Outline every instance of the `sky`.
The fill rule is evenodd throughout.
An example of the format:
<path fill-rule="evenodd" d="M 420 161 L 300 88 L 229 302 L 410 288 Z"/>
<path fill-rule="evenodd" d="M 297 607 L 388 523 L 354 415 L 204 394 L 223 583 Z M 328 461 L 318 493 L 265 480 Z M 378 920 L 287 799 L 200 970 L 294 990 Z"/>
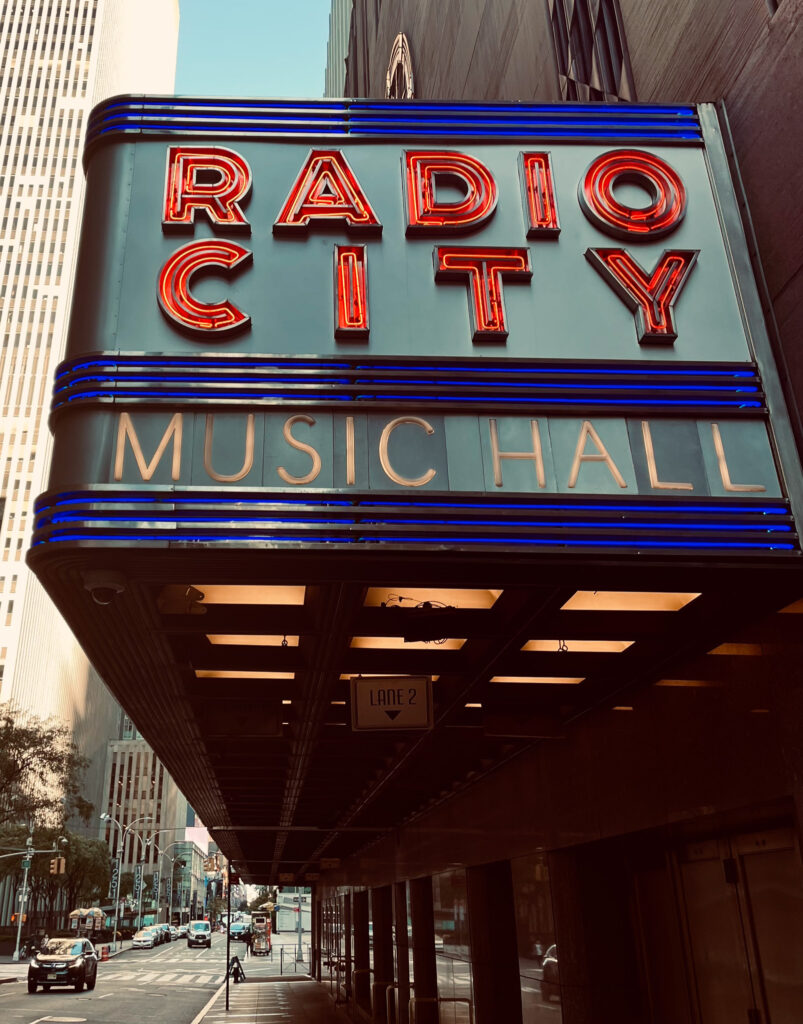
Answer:
<path fill-rule="evenodd" d="M 180 0 L 180 22 L 176 84 L 176 94 L 206 96 L 321 98 L 323 94 L 331 0 Z"/>

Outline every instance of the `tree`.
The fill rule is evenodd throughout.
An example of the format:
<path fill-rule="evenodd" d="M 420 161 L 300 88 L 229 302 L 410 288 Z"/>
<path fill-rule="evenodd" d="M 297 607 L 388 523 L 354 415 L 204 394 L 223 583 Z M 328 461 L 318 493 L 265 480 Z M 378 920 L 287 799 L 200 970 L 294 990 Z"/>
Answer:
<path fill-rule="evenodd" d="M 89 763 L 72 741 L 69 728 L 52 718 L 45 720 L 24 712 L 13 704 L 5 704 L 0 715 L 0 825 L 30 822 L 58 827 L 75 813 L 87 823 L 94 808 L 81 794 L 83 773 Z"/>
<path fill-rule="evenodd" d="M 108 890 L 110 875 L 109 851 L 106 843 L 100 840 L 84 838 L 68 831 L 65 835 L 68 841 L 64 852 L 66 867 L 63 884 L 67 897 L 68 908 L 75 909 L 80 906 L 93 906 L 105 900 Z"/>
<path fill-rule="evenodd" d="M 134 885 L 134 872 L 131 871 L 121 872 L 119 886 L 119 898 L 128 900 L 132 897 Z"/>

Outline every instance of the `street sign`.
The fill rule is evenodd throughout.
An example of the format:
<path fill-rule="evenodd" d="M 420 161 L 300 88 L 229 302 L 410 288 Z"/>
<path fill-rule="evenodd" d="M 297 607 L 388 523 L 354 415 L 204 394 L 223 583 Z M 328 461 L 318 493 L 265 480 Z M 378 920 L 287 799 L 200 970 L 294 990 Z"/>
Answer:
<path fill-rule="evenodd" d="M 119 865 L 116 860 L 112 862 L 108 894 L 108 898 L 116 901 L 119 883 Z"/>
<path fill-rule="evenodd" d="M 133 894 L 134 902 L 138 903 L 141 897 L 142 883 L 143 865 L 138 863 L 135 867 L 133 889 Z"/>
<path fill-rule="evenodd" d="M 22 870 L 26 870 L 30 869 L 31 865 L 31 860 L 26 858 L 27 859 L 23 859 L 22 864 Z"/>
<path fill-rule="evenodd" d="M 397 677 L 357 677 L 351 679 L 351 703 L 352 727 L 354 731 L 368 730 L 431 729 L 433 724 L 431 679 L 427 677 L 401 676 Z"/>

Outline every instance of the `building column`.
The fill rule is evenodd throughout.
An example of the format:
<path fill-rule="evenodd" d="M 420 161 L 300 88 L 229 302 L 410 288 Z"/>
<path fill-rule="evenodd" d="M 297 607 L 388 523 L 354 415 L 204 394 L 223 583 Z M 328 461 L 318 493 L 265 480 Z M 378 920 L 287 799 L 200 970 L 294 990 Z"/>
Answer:
<path fill-rule="evenodd" d="M 434 936 L 434 922 L 432 881 L 431 876 L 410 881 L 414 983 L 414 994 L 416 999 L 437 998 L 438 994 Z M 416 1024 L 438 1024 L 438 1008 L 436 1003 L 422 1002 L 416 1004 L 415 1018 Z"/>
<path fill-rule="evenodd" d="M 407 905 L 407 887 L 405 882 L 396 882 L 393 887 L 394 920 L 396 941 L 396 970 L 397 978 L 396 1003 L 397 1011 L 395 1024 L 409 1024 L 409 1000 L 410 996 L 409 973 L 409 947 Z"/>
<path fill-rule="evenodd" d="M 354 933 L 354 973 L 352 980 L 355 1004 L 370 1015 L 371 1007 L 370 993 L 371 989 L 369 946 L 369 896 L 368 891 L 358 891 L 353 893 L 352 902 Z"/>
<path fill-rule="evenodd" d="M 349 891 L 343 896 L 343 910 L 342 923 L 344 940 L 343 949 L 343 956 L 345 964 L 344 986 L 346 1001 L 350 1001 L 352 993 L 352 895 Z"/>
<path fill-rule="evenodd" d="M 322 904 L 313 885 L 311 896 L 311 915 L 310 970 L 311 976 L 319 982 L 321 981 L 321 948 L 323 931 L 322 930 Z"/>
<path fill-rule="evenodd" d="M 475 1024 L 522 1024 L 521 996 L 512 876 L 509 860 L 468 868 L 466 872 L 468 912 L 475 1015 Z"/>
<path fill-rule="evenodd" d="M 372 991 L 374 1020 L 380 1024 L 387 1024 L 386 988 L 394 983 L 393 938 L 392 887 L 389 885 L 371 890 L 372 929 L 373 939 L 374 971 Z"/>

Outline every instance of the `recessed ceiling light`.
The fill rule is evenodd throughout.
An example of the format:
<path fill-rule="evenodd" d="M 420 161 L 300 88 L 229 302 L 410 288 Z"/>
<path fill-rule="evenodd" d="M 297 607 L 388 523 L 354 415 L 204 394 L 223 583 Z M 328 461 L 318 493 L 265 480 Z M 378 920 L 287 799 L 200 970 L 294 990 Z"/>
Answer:
<path fill-rule="evenodd" d="M 387 637 L 367 636 L 353 636 L 349 645 L 353 648 L 376 649 L 401 649 L 456 650 L 461 648 L 465 642 L 465 638 L 460 639 L 454 638 L 429 642 L 421 641 L 406 642 L 402 637 L 394 636 Z"/>
<path fill-rule="evenodd" d="M 346 701 L 338 700 L 333 700 L 329 702 L 331 705 L 340 706 L 344 706 L 346 705 Z"/>
<path fill-rule="evenodd" d="M 761 656 L 764 650 L 760 644 L 742 643 L 722 643 L 707 653 L 714 655 L 749 656 Z"/>
<path fill-rule="evenodd" d="M 338 677 L 342 681 L 347 681 L 352 679 L 367 678 L 399 678 L 399 673 L 378 673 L 372 672 L 367 674 L 357 673 L 343 673 Z M 436 682 L 440 678 L 438 674 L 430 676 L 432 682 Z"/>
<path fill-rule="evenodd" d="M 701 594 L 693 593 L 623 591 L 578 591 L 563 605 L 561 610 L 610 611 L 679 611 Z"/>
<path fill-rule="evenodd" d="M 279 679 L 286 680 L 295 678 L 295 674 L 288 672 L 274 672 L 235 670 L 202 670 L 198 669 L 194 671 L 197 678 L 228 679 L 242 678 L 243 679 Z"/>
<path fill-rule="evenodd" d="M 292 700 L 282 700 L 282 705 L 292 705 Z"/>
<path fill-rule="evenodd" d="M 614 706 L 611 710 L 618 711 L 633 711 L 635 707 L 631 706 Z"/>
<path fill-rule="evenodd" d="M 528 641 L 520 650 L 525 651 L 534 651 L 550 653 L 562 652 L 613 653 L 620 653 L 633 645 L 634 641 L 630 640 L 551 640 L 542 639 Z"/>
<path fill-rule="evenodd" d="M 493 676 L 489 682 L 494 683 L 533 684 L 568 685 L 575 685 L 583 682 L 585 677 L 540 676 Z"/>
<path fill-rule="evenodd" d="M 464 708 L 482 708 L 482 704 L 480 703 L 466 703 Z"/>
<path fill-rule="evenodd" d="M 305 586 L 284 586 L 195 584 L 191 585 L 203 594 L 202 604 L 271 605 L 303 605 L 305 597 Z"/>
<path fill-rule="evenodd" d="M 715 680 L 684 679 L 661 679 L 655 683 L 655 686 L 664 687 L 697 688 L 711 688 L 722 687 L 725 683 Z"/>
<path fill-rule="evenodd" d="M 209 642 L 215 645 L 250 646 L 299 646 L 299 636 L 277 634 L 271 635 L 225 634 L 206 634 Z"/>
<path fill-rule="evenodd" d="M 387 604 L 404 607 L 413 607 L 424 602 L 433 602 L 444 605 L 449 605 L 459 609 L 484 609 L 492 607 L 502 591 L 481 589 L 430 589 L 395 587 L 391 588 L 381 587 L 373 587 L 368 590 L 364 603 L 365 607 L 376 607 Z"/>

